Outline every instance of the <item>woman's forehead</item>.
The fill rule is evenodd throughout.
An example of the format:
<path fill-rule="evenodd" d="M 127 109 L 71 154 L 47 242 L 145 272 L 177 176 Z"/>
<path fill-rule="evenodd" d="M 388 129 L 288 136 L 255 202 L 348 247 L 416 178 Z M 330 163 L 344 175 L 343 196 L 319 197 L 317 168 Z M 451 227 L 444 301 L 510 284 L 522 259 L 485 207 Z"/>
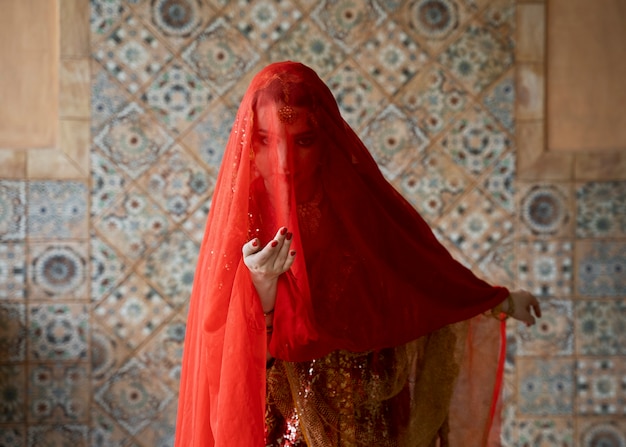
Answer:
<path fill-rule="evenodd" d="M 298 107 L 268 102 L 256 105 L 256 118 L 257 126 L 259 130 L 267 131 L 284 129 L 290 133 L 298 133 L 315 130 L 308 118 L 310 111 L 304 107 Z"/>

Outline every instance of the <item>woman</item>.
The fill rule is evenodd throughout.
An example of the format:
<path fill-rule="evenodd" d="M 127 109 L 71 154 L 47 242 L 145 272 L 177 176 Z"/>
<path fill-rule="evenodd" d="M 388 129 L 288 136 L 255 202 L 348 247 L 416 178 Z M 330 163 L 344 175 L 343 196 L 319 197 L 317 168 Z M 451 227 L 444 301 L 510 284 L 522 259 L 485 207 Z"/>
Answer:
<path fill-rule="evenodd" d="M 190 306 L 183 362 L 177 430 L 177 446 L 383 446 L 486 445 L 497 436 L 498 399 L 504 348 L 502 318 L 507 314 L 530 325 L 540 313 L 538 301 L 530 293 L 488 285 L 452 258 L 434 236 L 426 223 L 383 177 L 365 146 L 342 118 L 332 93 L 312 70 L 302 64 L 286 62 L 269 65 L 254 78 L 241 103 L 224 156 L 201 250 Z"/>

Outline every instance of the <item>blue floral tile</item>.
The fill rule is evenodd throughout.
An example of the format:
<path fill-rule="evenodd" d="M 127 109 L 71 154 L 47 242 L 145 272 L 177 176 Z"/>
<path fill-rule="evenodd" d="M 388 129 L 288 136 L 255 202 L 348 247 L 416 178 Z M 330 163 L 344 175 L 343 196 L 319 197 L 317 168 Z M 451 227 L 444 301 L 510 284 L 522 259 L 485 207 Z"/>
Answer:
<path fill-rule="evenodd" d="M 93 56 L 102 66 L 130 92 L 134 94 L 138 92 L 163 68 L 172 57 L 171 53 L 138 18 L 133 15 L 125 16 L 122 23 L 115 27 L 110 35 L 100 44 L 96 47 Z"/>
<path fill-rule="evenodd" d="M 3 396 L 0 400 L 0 423 L 4 424 L 9 423 L 19 423 L 25 421 L 26 395 L 25 369 L 23 365 L 15 364 L 5 364 L 0 366 L 0 396 Z M 0 429 L 0 445 L 18 445 L 16 444 L 3 444 L 3 434 Z"/>
<path fill-rule="evenodd" d="M 513 44 L 507 36 L 502 36 L 485 27 L 476 24 L 472 24 L 464 30 L 460 37 L 441 54 L 438 61 L 447 68 L 471 91 L 476 94 L 481 93 L 487 88 L 513 65 Z M 490 51 L 485 51 L 486 47 Z"/>
<path fill-rule="evenodd" d="M 28 416 L 29 422 L 44 423 L 52 422 L 59 423 L 75 423 L 87 420 L 91 389 L 89 385 L 89 372 L 86 364 L 35 364 L 30 366 L 28 377 L 29 381 L 28 386 L 29 393 L 28 400 Z"/>
<path fill-rule="evenodd" d="M 198 245 L 191 240 L 181 231 L 175 231 L 166 237 L 159 247 L 137 266 L 136 270 L 140 272 L 158 288 L 165 299 L 174 306 L 178 307 L 190 297 L 194 279 L 199 249 Z"/>
<path fill-rule="evenodd" d="M 242 34 L 223 18 L 219 17 L 197 36 L 189 46 L 182 52 L 182 58 L 195 72 L 200 79 L 207 82 L 213 90 L 222 95 L 234 85 L 241 77 L 252 69 L 259 58 L 259 54 Z M 189 73 L 183 73 L 187 78 L 186 82 L 174 82 L 167 92 L 167 96 L 180 96 L 182 91 L 188 96 L 194 95 L 199 99 L 206 97 L 210 100 L 212 95 Z M 183 74 L 178 74 L 174 72 L 170 75 L 162 76 L 158 82 L 159 84 L 166 83 L 175 76 L 182 78 Z M 176 109 L 184 106 L 173 102 L 169 108 Z M 152 89 L 157 88 L 154 84 Z"/>
<path fill-rule="evenodd" d="M 436 136 L 453 122 L 456 115 L 467 108 L 469 103 L 467 92 L 438 65 L 430 65 L 418 73 L 395 97 L 395 101 L 405 109 L 409 111 L 424 132 L 430 137 Z"/>
<path fill-rule="evenodd" d="M 514 133 L 515 129 L 514 109 L 515 105 L 515 81 L 513 75 L 507 75 L 491 87 L 485 94 L 483 98 L 483 104 L 487 109 L 509 132 Z"/>
<path fill-rule="evenodd" d="M 123 0 L 91 0 L 90 5 L 90 28 L 94 37 L 102 36 L 108 33 L 121 17 L 127 10 Z"/>
<path fill-rule="evenodd" d="M 573 268 L 573 250 L 572 243 L 568 241 L 556 240 L 545 241 L 541 240 L 527 241 L 523 240 L 519 242 L 517 250 L 518 268 L 517 272 L 519 286 L 528 290 L 538 296 L 550 296 L 565 297 L 572 296 Z"/>
<path fill-rule="evenodd" d="M 132 275 L 116 287 L 112 294 L 107 297 L 94 309 L 93 314 L 101 325 L 116 335 L 131 348 L 135 348 L 154 332 L 172 313 L 172 308 L 148 283 L 136 274 Z"/>
<path fill-rule="evenodd" d="M 56 446 L 87 447 L 88 437 L 88 429 L 87 425 L 75 424 L 56 424 L 52 425 L 32 425 L 28 426 L 28 438 L 27 443 L 28 447 L 45 446 L 51 445 Z"/>
<path fill-rule="evenodd" d="M 577 360 L 576 407 L 577 414 L 584 415 L 619 415 L 623 417 L 626 413 L 626 360 L 622 357 L 606 357 L 602 358 L 592 357 L 582 357 Z"/>
<path fill-rule="evenodd" d="M 195 74 L 182 64 L 177 63 L 169 66 L 161 72 L 140 98 L 144 103 L 170 131 L 180 134 L 192 125 L 200 116 L 215 97 L 211 91 Z"/>
<path fill-rule="evenodd" d="M 515 169 L 516 157 L 514 151 L 507 153 L 499 160 L 495 164 L 493 169 L 489 175 L 484 179 L 483 184 L 485 190 L 491 193 L 492 198 L 498 202 L 503 208 L 510 212 L 514 212 L 515 208 L 514 197 L 515 192 L 514 187 Z"/>
<path fill-rule="evenodd" d="M 142 363 L 135 359 L 131 359 L 128 363 L 123 366 L 114 376 L 96 391 L 94 400 L 111 415 L 114 421 L 120 425 L 132 435 L 136 435 L 149 425 L 155 423 L 159 414 L 169 403 L 175 395 L 160 380 L 148 371 Z"/>
<path fill-rule="evenodd" d="M 198 246 L 202 243 L 208 216 L 211 204 L 211 198 L 195 210 L 189 218 L 183 222 L 182 229 L 195 241 Z"/>
<path fill-rule="evenodd" d="M 601 356 L 626 355 L 626 301 L 622 299 L 616 300 L 596 300 L 590 301 L 582 300 L 575 303 L 576 329 L 576 350 L 578 355 L 596 355 Z"/>
<path fill-rule="evenodd" d="M 323 78 L 329 75 L 345 58 L 345 53 L 329 36 L 322 32 L 314 22 L 304 19 L 295 25 L 284 38 L 280 40 L 268 50 L 271 61 L 293 60 L 302 62 L 317 72 L 319 76 Z"/>
<path fill-rule="evenodd" d="M 465 169 L 474 176 L 479 176 L 499 158 L 511 148 L 511 141 L 509 135 L 501 129 L 488 114 L 478 107 L 474 107 L 461 114 L 441 141 L 441 145 L 457 164 Z"/>
<path fill-rule="evenodd" d="M 28 359 L 33 360 L 65 360 L 69 361 L 76 360 L 87 360 L 88 340 L 90 329 L 90 318 L 87 307 L 81 304 L 38 304 L 29 306 L 29 332 Z"/>
<path fill-rule="evenodd" d="M 572 418 L 544 418 L 522 418 L 518 420 L 518 438 L 512 445 L 516 447 L 576 447 L 574 436 L 575 431 Z"/>
<path fill-rule="evenodd" d="M 595 241 L 585 240 L 577 243 L 576 258 L 578 268 L 577 283 L 577 293 L 582 296 L 595 297 L 619 297 L 626 296 L 626 242 L 614 241 Z"/>
<path fill-rule="evenodd" d="M 22 242 L 0 242 L 0 300 L 20 300 L 25 298 L 26 274 L 27 270 L 26 263 L 25 244 Z"/>
<path fill-rule="evenodd" d="M 0 302 L 0 358 L 4 361 L 15 362 L 24 361 L 26 356 L 26 344 L 27 340 L 26 319 L 26 312 L 24 304 L 8 303 Z"/>
<path fill-rule="evenodd" d="M 524 236 L 535 236 L 543 238 L 566 237 L 571 237 L 573 233 L 572 200 L 569 185 L 565 184 L 549 183 L 543 183 L 518 184 L 519 214 L 521 222 L 519 233 Z"/>
<path fill-rule="evenodd" d="M 361 46 L 355 58 L 361 67 L 365 68 L 370 76 L 378 82 L 388 94 L 393 95 L 409 81 L 428 61 L 428 57 L 408 35 L 392 21 L 388 21 L 375 30 Z"/>
<path fill-rule="evenodd" d="M 324 31 L 329 36 L 346 51 L 350 51 L 360 46 L 371 34 L 372 29 L 381 26 L 386 16 L 385 11 L 373 0 L 368 0 L 360 2 L 356 2 L 349 0 L 325 0 L 319 2 L 317 7 L 312 11 L 311 16 Z"/>
<path fill-rule="evenodd" d="M 515 283 L 515 252 L 514 248 L 513 235 L 509 235 L 501 240 L 493 249 L 488 252 L 476 266 L 475 273 L 490 283 L 510 288 L 513 288 Z"/>
<path fill-rule="evenodd" d="M 91 420 L 89 438 L 89 445 L 95 447 L 122 446 L 131 446 L 131 436 L 104 411 L 96 405 L 93 405 L 91 412 Z"/>
<path fill-rule="evenodd" d="M 626 445 L 626 424 L 623 417 L 586 417 L 584 418 L 577 418 L 579 428 L 578 432 L 580 433 L 577 446 L 581 447 L 621 447 Z"/>
<path fill-rule="evenodd" d="M 98 64 L 94 62 L 91 66 L 92 73 L 91 92 L 91 127 L 94 135 L 101 126 L 117 113 L 128 103 L 129 99 L 123 88 L 110 77 L 107 71 Z"/>
<path fill-rule="evenodd" d="M 513 228 L 510 214 L 493 202 L 478 189 L 474 189 L 462 198 L 451 211 L 442 217 L 437 226 L 438 230 L 445 238 L 449 240 L 473 262 L 479 261 L 502 240 L 512 234 Z"/>
<path fill-rule="evenodd" d="M 17 181 L 0 180 L 0 241 L 7 241 L 24 240 L 26 233 L 26 186 L 25 182 Z"/>
<path fill-rule="evenodd" d="M 183 349 L 186 325 L 186 319 L 178 316 L 169 322 L 145 345 L 141 349 L 138 353 L 137 358 L 145 364 L 148 370 L 155 376 L 161 377 L 163 381 L 172 391 L 177 392 L 179 387 Z"/>
<path fill-rule="evenodd" d="M 90 195 L 91 199 L 90 213 L 92 217 L 98 216 L 107 208 L 122 196 L 128 181 L 126 176 L 123 171 L 106 157 L 97 149 L 93 149 L 90 154 L 91 160 L 91 176 L 92 178 Z"/>
<path fill-rule="evenodd" d="M 25 429 L 25 425 L 4 425 L 0 427 L 0 445 L 8 447 L 21 447 L 25 446 L 26 438 Z"/>
<path fill-rule="evenodd" d="M 87 299 L 88 289 L 88 244 L 84 242 L 67 242 L 63 243 L 37 244 L 35 243 L 29 245 L 29 276 L 28 287 L 30 299 L 68 299 L 83 300 Z"/>
<path fill-rule="evenodd" d="M 98 220 L 94 225 L 104 240 L 121 254 L 132 260 L 136 260 L 142 257 L 146 251 L 157 246 L 163 237 L 168 231 L 170 224 L 164 212 L 151 200 L 147 194 L 135 188 L 128 192 L 126 196 Z"/>
<path fill-rule="evenodd" d="M 577 218 L 576 223 L 576 236 L 581 237 L 626 237 L 626 181 L 616 182 L 594 182 L 578 185 L 576 191 Z"/>
<path fill-rule="evenodd" d="M 536 416 L 557 415 L 567 415 L 572 413 L 574 406 L 574 394 L 575 390 L 574 373 L 575 365 L 573 360 L 565 359 L 553 359 L 547 360 L 527 358 L 522 357 L 517 359 L 518 375 L 518 406 L 520 414 Z"/>
<path fill-rule="evenodd" d="M 339 67 L 327 81 L 327 84 L 337 100 L 342 116 L 350 125 L 353 129 L 358 130 L 376 114 L 381 112 L 386 101 L 384 93 L 374 84 L 364 74 L 358 66 L 348 60 Z"/>
<path fill-rule="evenodd" d="M 538 320 L 534 326 L 528 327 L 520 323 L 517 325 L 518 349 L 518 355 L 523 356 L 537 356 L 548 355 L 552 356 L 563 355 L 573 355 L 574 345 L 574 325 L 573 304 L 571 300 L 544 299 L 540 302 L 542 310 L 542 317 Z"/>
<path fill-rule="evenodd" d="M 176 145 L 160 158 L 159 163 L 138 180 L 137 184 L 150 194 L 151 198 L 167 212 L 168 216 L 177 222 L 184 220 L 196 207 L 212 194 L 217 176 L 217 170 L 207 169 L 179 145 Z"/>
<path fill-rule="evenodd" d="M 371 152 L 378 165 L 389 180 L 395 180 L 416 158 L 420 157 L 428 143 L 428 139 L 414 122 L 394 105 L 389 105 L 366 127 L 362 133 L 363 142 Z"/>
<path fill-rule="evenodd" d="M 95 136 L 94 141 L 97 147 L 117 166 L 133 179 L 137 178 L 158 160 L 159 156 L 165 152 L 173 143 L 173 139 L 159 126 L 154 123 L 144 109 L 135 103 L 131 103 L 115 116 L 113 120 L 103 127 L 99 134 Z M 99 209 L 111 200 L 111 193 L 118 192 L 123 186 L 125 181 L 111 164 L 101 158 L 92 159 L 92 169 L 95 175 L 99 175 L 94 186 L 94 200 Z"/>
<path fill-rule="evenodd" d="M 257 2 L 250 0 L 241 0 L 234 2 L 230 2 L 228 8 L 224 11 L 224 15 L 228 17 L 229 21 L 235 25 L 248 41 L 252 42 L 262 50 L 265 51 L 276 41 L 282 38 L 287 31 L 292 27 L 295 22 L 302 18 L 302 13 L 298 8 L 297 4 L 289 0 Z"/>
<path fill-rule="evenodd" d="M 28 189 L 28 236 L 32 239 L 85 239 L 88 235 L 88 190 L 85 183 L 73 181 L 39 181 L 30 183 Z"/>
<path fill-rule="evenodd" d="M 109 329 L 103 326 L 95 319 L 93 326 L 90 347 L 91 372 L 90 376 L 91 382 L 93 388 L 99 387 L 111 377 L 125 362 L 131 356 L 131 350 L 126 344 L 118 339 L 115 335 L 111 334 Z"/>
<path fill-rule="evenodd" d="M 125 259 L 116 253 L 114 249 L 98 236 L 92 236 L 91 241 L 91 256 L 90 260 L 91 264 L 91 301 L 98 302 L 113 289 L 126 273 L 127 267 Z"/>

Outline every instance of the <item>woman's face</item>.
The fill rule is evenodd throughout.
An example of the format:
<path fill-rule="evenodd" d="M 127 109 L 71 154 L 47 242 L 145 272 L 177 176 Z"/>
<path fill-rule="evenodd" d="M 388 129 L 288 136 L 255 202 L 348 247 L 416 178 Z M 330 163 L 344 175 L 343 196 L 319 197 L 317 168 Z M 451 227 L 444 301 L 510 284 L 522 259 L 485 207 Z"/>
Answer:
<path fill-rule="evenodd" d="M 320 162 L 321 152 L 321 144 L 318 129 L 312 125 L 308 117 L 308 109 L 300 107 L 292 107 L 294 119 L 285 122 L 281 121 L 278 115 L 279 106 L 265 103 L 257 106 L 256 115 L 256 128 L 253 143 L 255 155 L 255 163 L 260 173 L 266 180 L 273 176 L 285 176 L 289 174 L 290 157 L 293 168 L 293 177 L 295 185 L 297 198 L 311 188 L 311 184 L 315 179 Z"/>

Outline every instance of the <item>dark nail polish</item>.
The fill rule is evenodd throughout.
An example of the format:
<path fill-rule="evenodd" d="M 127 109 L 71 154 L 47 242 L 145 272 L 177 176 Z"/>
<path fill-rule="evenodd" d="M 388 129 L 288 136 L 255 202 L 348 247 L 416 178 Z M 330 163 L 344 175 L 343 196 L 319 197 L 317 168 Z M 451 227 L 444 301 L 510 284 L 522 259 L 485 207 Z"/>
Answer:
<path fill-rule="evenodd" d="M 258 240 L 256 239 L 252 242 L 252 246 L 256 247 L 257 245 L 258 247 Z"/>
<path fill-rule="evenodd" d="M 280 231 L 281 236 L 282 235 L 285 235 L 287 232 L 287 228 L 283 227 Z"/>
<path fill-rule="evenodd" d="M 292 257 L 296 255 L 296 251 L 295 250 L 291 250 L 293 251 L 290 251 L 290 254 Z"/>
<path fill-rule="evenodd" d="M 271 244 L 271 247 L 276 247 L 278 244 L 279 243 L 275 240 L 273 240 Z"/>
<path fill-rule="evenodd" d="M 286 238 L 287 240 L 291 240 L 293 235 L 294 234 L 290 232 L 286 234 Z"/>

